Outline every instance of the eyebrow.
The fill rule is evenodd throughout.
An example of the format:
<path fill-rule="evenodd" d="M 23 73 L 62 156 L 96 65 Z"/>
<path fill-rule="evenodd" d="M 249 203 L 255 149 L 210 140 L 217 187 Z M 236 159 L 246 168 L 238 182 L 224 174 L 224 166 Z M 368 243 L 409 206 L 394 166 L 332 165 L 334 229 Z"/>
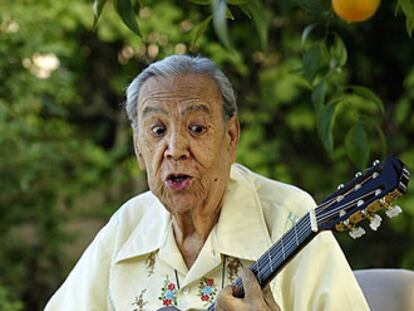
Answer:
<path fill-rule="evenodd" d="M 183 115 L 189 113 L 189 112 L 202 111 L 206 112 L 208 115 L 212 115 L 211 114 L 209 107 L 203 104 L 198 104 L 200 105 L 192 105 L 185 108 L 181 113 Z"/>
<path fill-rule="evenodd" d="M 192 105 L 185 108 L 181 113 L 181 115 L 184 115 L 193 112 L 199 111 L 203 111 L 207 113 L 208 115 L 212 115 L 211 114 L 210 110 L 207 105 L 201 104 L 197 105 Z M 143 113 L 143 118 L 147 117 L 151 114 L 161 113 L 168 116 L 168 112 L 162 108 L 160 107 L 148 106 L 144 108 Z"/>
<path fill-rule="evenodd" d="M 167 115 L 168 115 L 167 111 L 160 107 L 148 106 L 144 108 L 143 113 L 143 118 L 149 117 L 148 116 L 148 115 L 156 113 L 161 113 Z"/>

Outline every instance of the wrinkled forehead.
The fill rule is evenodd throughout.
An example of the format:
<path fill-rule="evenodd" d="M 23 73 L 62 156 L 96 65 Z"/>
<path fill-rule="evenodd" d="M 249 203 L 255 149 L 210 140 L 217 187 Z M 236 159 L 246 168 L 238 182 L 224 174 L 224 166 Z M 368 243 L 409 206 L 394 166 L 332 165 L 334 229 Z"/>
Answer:
<path fill-rule="evenodd" d="M 181 75 L 174 77 L 151 77 L 145 81 L 141 88 L 138 98 L 138 114 L 143 111 L 146 107 L 155 105 L 160 106 L 175 106 L 178 104 L 205 104 L 212 110 L 222 110 L 223 100 L 216 82 L 209 76 L 201 74 L 189 74 L 187 75 Z"/>

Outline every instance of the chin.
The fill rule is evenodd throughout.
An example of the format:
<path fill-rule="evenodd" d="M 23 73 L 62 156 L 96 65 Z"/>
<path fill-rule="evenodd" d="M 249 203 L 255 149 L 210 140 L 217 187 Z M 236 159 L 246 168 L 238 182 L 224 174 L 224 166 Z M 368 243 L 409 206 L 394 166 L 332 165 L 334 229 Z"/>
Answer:
<path fill-rule="evenodd" d="M 179 195 L 175 194 L 168 197 L 168 199 L 164 201 L 165 200 L 162 201 L 164 205 L 170 212 L 174 214 L 177 213 L 181 214 L 186 213 L 192 210 L 195 206 L 199 205 L 195 199 L 194 201 L 194 197 L 190 195 Z"/>

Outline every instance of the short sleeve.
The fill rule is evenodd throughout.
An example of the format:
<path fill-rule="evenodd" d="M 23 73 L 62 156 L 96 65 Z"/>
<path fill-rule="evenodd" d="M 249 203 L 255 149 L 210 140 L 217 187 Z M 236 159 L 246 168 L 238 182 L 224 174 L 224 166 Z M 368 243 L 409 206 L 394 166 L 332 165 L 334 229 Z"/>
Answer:
<path fill-rule="evenodd" d="M 83 254 L 65 281 L 52 297 L 45 307 L 45 311 L 71 311 L 75 310 L 92 311 L 98 311 L 107 310 L 109 275 L 111 260 L 111 256 L 103 244 L 102 235 L 107 228 L 103 228 Z"/>

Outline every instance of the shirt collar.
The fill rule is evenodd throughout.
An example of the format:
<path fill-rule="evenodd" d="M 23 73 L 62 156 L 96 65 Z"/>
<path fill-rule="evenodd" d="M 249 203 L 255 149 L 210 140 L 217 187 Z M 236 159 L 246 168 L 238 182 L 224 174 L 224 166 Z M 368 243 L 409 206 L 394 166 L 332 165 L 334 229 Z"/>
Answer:
<path fill-rule="evenodd" d="M 230 181 L 224 198 L 223 205 L 218 222 L 211 232 L 208 246 L 215 252 L 242 259 L 251 260 L 257 260 L 263 252 L 271 246 L 271 239 L 266 224 L 259 199 L 254 184 L 248 177 L 253 175 L 250 171 L 241 165 L 236 164 L 231 167 Z M 154 202 L 146 207 L 142 217 L 130 236 L 122 247 L 116 258 L 116 263 L 161 249 L 166 246 L 171 248 L 171 243 L 167 243 L 171 238 L 171 216 L 154 195 Z"/>

